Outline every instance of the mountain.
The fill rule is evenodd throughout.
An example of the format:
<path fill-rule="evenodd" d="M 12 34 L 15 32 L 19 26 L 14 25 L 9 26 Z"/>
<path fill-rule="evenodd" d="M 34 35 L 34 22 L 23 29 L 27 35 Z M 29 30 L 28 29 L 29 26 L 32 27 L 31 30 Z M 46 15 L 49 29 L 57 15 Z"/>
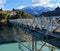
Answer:
<path fill-rule="evenodd" d="M 47 12 L 53 10 L 52 8 L 48 7 L 36 6 L 32 6 L 30 7 L 26 7 L 22 9 L 24 11 L 29 13 L 30 14 L 37 15 L 37 16 L 41 14 L 43 12 Z"/>
<path fill-rule="evenodd" d="M 45 12 L 44 12 L 39 16 L 43 16 L 41 15 L 46 16 L 60 16 L 60 8 L 58 7 L 56 8 L 54 9 L 56 10 Z"/>

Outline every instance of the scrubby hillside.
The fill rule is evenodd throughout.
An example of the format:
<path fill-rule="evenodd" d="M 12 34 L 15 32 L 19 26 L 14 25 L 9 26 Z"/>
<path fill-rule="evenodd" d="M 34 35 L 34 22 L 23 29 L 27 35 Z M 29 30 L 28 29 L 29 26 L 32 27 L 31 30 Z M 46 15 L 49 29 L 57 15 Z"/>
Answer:
<path fill-rule="evenodd" d="M 3 42 L 14 42 L 15 41 L 14 36 L 14 32 L 11 25 L 8 25 L 8 21 L 6 20 L 11 19 L 26 18 L 33 18 L 33 15 L 29 14 L 26 12 L 19 10 L 14 9 L 10 11 L 8 11 L 0 9 L 0 43 Z"/>

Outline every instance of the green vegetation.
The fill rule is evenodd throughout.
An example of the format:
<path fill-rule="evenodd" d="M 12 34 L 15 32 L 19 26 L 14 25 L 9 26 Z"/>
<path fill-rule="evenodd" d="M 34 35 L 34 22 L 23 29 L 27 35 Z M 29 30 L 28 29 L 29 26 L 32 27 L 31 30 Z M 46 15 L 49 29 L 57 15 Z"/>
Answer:
<path fill-rule="evenodd" d="M 3 11 L 1 7 L 0 12 L 0 22 L 2 18 L 3 19 L 8 19 L 6 18 L 11 19 L 24 18 L 33 18 L 33 15 L 27 13 L 21 10 L 17 10 L 13 8 L 12 11 Z"/>
<path fill-rule="evenodd" d="M 0 11 L 0 20 L 3 19 L 7 18 L 8 14 L 6 11 Z"/>
<path fill-rule="evenodd" d="M 0 10 L 0 29 L 1 31 L 6 24 L 11 27 L 9 23 L 8 19 L 12 19 L 25 18 L 33 18 L 33 16 L 32 15 L 25 12 L 21 10 L 17 10 L 13 8 L 11 11 L 2 10 L 2 7 Z"/>

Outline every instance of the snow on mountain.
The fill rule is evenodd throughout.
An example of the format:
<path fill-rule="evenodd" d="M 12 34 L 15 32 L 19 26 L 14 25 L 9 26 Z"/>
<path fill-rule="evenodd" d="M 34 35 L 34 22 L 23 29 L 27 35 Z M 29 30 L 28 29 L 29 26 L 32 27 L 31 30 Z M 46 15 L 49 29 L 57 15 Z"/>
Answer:
<path fill-rule="evenodd" d="M 40 15 L 41 13 L 46 12 L 53 10 L 52 8 L 48 7 L 36 6 L 32 6 L 30 7 L 26 7 L 21 10 L 28 12 L 30 14 L 36 15 Z"/>

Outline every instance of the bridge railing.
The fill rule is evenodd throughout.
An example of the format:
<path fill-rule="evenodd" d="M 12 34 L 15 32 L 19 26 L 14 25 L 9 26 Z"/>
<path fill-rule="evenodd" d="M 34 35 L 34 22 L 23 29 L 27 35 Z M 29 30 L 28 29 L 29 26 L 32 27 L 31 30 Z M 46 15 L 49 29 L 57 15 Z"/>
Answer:
<path fill-rule="evenodd" d="M 40 29 L 46 29 L 47 31 L 46 30 L 46 35 L 50 32 L 56 31 L 59 32 L 60 32 L 60 18 L 58 17 L 42 17 L 38 18 L 28 19 L 22 19 L 10 20 L 10 21 L 14 22 L 18 24 L 18 23 L 23 24 L 34 28 L 31 29 L 39 28 Z M 59 31 L 57 31 L 57 30 L 58 30 Z"/>

